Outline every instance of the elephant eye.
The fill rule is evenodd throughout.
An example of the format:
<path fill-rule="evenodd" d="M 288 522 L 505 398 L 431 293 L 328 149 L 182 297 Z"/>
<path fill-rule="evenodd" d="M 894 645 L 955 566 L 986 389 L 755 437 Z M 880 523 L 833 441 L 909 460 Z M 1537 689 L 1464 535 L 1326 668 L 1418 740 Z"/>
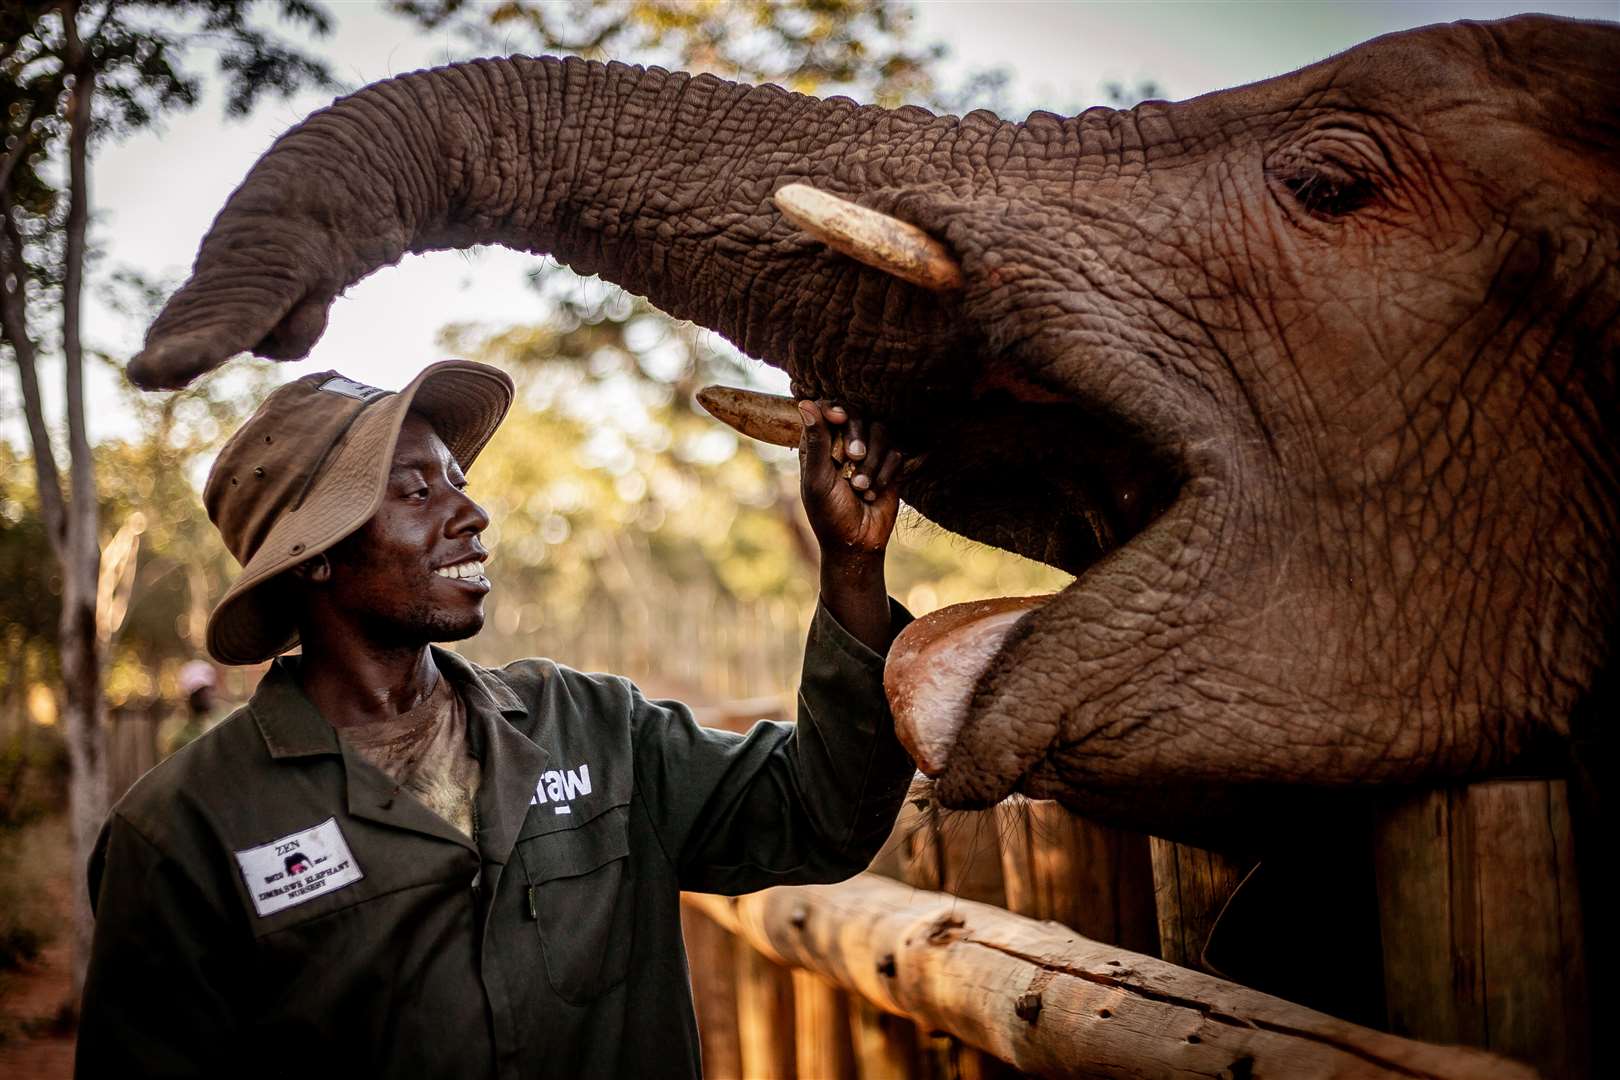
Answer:
<path fill-rule="evenodd" d="M 1377 188 L 1371 180 L 1335 162 L 1318 160 L 1290 162 L 1276 171 L 1275 178 L 1305 211 L 1315 217 L 1327 219 L 1342 218 L 1371 204 L 1377 196 Z"/>

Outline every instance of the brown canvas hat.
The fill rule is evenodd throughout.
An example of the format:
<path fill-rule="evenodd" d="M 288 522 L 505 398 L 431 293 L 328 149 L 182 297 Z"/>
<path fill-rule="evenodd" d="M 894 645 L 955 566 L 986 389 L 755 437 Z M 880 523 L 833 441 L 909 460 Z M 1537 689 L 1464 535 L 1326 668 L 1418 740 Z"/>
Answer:
<path fill-rule="evenodd" d="M 366 523 L 376 512 L 387 484 L 397 437 L 408 413 L 415 412 L 426 419 L 466 471 L 503 420 L 514 394 L 511 379 L 495 367 L 467 361 L 446 361 L 429 366 L 398 393 L 360 384 L 331 371 L 303 377 L 276 389 L 224 446 L 206 481 L 203 503 L 243 571 L 208 618 L 207 651 L 224 665 L 262 662 L 296 645 L 299 636 L 289 613 L 266 586 L 287 569 L 327 549 Z"/>

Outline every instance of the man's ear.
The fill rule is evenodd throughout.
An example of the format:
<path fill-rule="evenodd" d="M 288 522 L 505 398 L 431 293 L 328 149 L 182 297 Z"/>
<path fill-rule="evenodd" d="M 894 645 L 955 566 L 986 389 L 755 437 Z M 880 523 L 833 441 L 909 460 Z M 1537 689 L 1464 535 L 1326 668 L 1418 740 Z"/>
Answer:
<path fill-rule="evenodd" d="M 330 582 L 332 575 L 332 567 L 327 555 L 323 553 L 305 560 L 291 568 L 292 575 L 301 583 L 321 585 Z"/>

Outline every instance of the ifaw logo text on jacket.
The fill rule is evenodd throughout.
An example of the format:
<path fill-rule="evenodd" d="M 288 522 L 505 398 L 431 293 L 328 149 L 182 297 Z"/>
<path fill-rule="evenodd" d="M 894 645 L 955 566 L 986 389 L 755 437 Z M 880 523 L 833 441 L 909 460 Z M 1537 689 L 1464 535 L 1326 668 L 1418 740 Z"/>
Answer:
<path fill-rule="evenodd" d="M 588 764 L 582 764 L 575 769 L 555 769 L 544 772 L 540 777 L 529 805 L 551 805 L 554 814 L 561 815 L 571 814 L 572 810 L 567 802 L 592 792 L 592 785 Z"/>

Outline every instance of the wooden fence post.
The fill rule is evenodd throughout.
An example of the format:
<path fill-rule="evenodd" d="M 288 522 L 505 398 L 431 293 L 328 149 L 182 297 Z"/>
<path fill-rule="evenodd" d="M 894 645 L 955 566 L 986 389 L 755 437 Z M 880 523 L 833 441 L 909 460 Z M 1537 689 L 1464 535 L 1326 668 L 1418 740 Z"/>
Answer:
<path fill-rule="evenodd" d="M 1156 956 L 1159 950 L 1152 863 L 1147 836 L 1105 826 L 1074 815 L 1055 802 L 1030 800 L 1014 796 L 996 807 L 1007 909 L 1032 917 L 1059 922 L 1092 939 Z"/>
<path fill-rule="evenodd" d="M 797 1076 L 803 1080 L 855 1080 L 857 1073 L 850 1029 L 850 1011 L 848 995 L 822 976 L 804 969 L 792 969 L 792 978 L 795 1007 L 795 1036 Z"/>
<path fill-rule="evenodd" d="M 942 810 L 936 806 L 923 809 L 909 838 L 910 854 L 904 869 L 904 881 L 916 887 L 1002 907 L 1006 902 L 994 811 L 980 812 Z M 944 1080 L 965 1080 L 1006 1075 L 1000 1061 L 951 1037 L 919 1026 L 916 1030 L 917 1064 L 919 1076 Z"/>
<path fill-rule="evenodd" d="M 1375 848 L 1388 1017 L 1391 1031 L 1427 1040 L 1484 1047 L 1533 1064 L 1550 1077 L 1584 1078 L 1595 1075 L 1588 978 L 1566 782 L 1559 780 L 1500 780 L 1410 794 L 1396 800 L 1383 812 L 1376 831 Z"/>
<path fill-rule="evenodd" d="M 849 995 L 850 1024 L 858 1075 L 864 1080 L 905 1080 L 917 1076 L 916 1057 L 916 1026 L 906 1019 L 878 1009 L 861 996 Z"/>
<path fill-rule="evenodd" d="M 107 742 L 108 760 L 106 780 L 109 805 L 119 799 L 142 775 L 156 764 L 161 755 L 158 743 L 158 731 L 163 719 L 161 708 L 156 702 L 148 702 L 135 707 L 122 707 L 109 710 L 107 722 L 109 726 Z"/>
<path fill-rule="evenodd" d="M 736 950 L 749 947 L 738 944 L 734 936 L 701 912 L 683 903 L 681 915 L 699 1031 L 705 1080 L 744 1080 L 739 1039 Z"/>
<path fill-rule="evenodd" d="M 1006 906 L 996 822 L 993 812 L 956 811 L 934 808 L 923 811 L 910 839 L 910 858 L 906 866 L 904 878 L 908 884 L 999 906 Z"/>
<path fill-rule="evenodd" d="M 1161 958 L 1179 966 L 1202 969 L 1201 957 L 1211 929 L 1223 908 L 1256 860 L 1237 859 L 1214 852 L 1153 837 L 1150 844 Z"/>
<path fill-rule="evenodd" d="M 789 970 L 771 962 L 752 947 L 743 946 L 735 949 L 737 967 L 736 990 L 741 1074 L 749 1080 L 794 1080 L 796 1063 L 795 1010 L 793 980 Z"/>

